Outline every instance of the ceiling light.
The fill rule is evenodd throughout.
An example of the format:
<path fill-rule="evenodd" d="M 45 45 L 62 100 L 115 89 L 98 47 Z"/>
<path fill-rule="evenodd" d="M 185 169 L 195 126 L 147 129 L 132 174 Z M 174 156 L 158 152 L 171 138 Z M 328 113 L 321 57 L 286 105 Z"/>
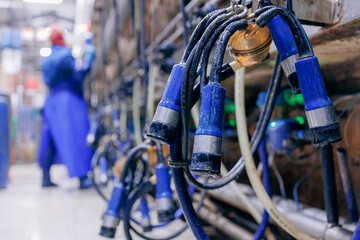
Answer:
<path fill-rule="evenodd" d="M 44 47 L 40 49 L 40 55 L 43 57 L 47 57 L 51 55 L 52 51 L 52 49 L 47 47 Z"/>
<path fill-rule="evenodd" d="M 50 4 L 60 4 L 64 1 L 62 0 L 23 0 L 23 2 L 33 3 L 37 3 Z"/>
<path fill-rule="evenodd" d="M 51 29 L 49 28 L 39 28 L 38 30 L 37 28 L 36 39 L 39 41 L 44 41 L 48 40 L 49 37 L 51 33 Z"/>

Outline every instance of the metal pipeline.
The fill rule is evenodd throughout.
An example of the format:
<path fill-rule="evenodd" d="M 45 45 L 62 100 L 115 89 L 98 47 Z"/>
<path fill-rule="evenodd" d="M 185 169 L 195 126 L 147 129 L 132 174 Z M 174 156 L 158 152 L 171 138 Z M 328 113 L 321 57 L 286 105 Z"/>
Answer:
<path fill-rule="evenodd" d="M 249 240 L 253 239 L 253 235 L 249 232 L 231 221 L 228 219 L 218 214 L 216 214 L 212 212 L 208 209 L 204 207 L 200 209 L 198 214 L 200 218 L 213 226 L 222 232 L 231 237 L 235 239 L 244 240 Z"/>
<path fill-rule="evenodd" d="M 300 210 L 296 210 L 296 204 L 291 200 L 286 200 L 278 196 L 273 196 L 272 199 L 279 211 L 284 215 L 286 215 L 287 219 L 296 226 L 305 232 L 317 238 L 321 238 L 327 240 L 350 239 L 352 234 L 356 227 L 356 224 L 352 223 L 346 223 L 346 219 L 339 217 L 339 225 L 335 226 L 326 223 L 326 214 L 323 210 L 312 208 L 302 204 L 300 204 Z M 208 194 L 212 197 L 239 209 L 246 211 L 246 209 L 244 205 L 238 201 L 235 195 L 228 185 L 222 188 L 208 191 Z M 250 186 L 243 184 L 237 184 L 241 191 L 245 193 L 253 204 L 259 211 L 263 211 L 263 206 L 259 199 L 258 199 Z M 274 220 L 270 218 L 270 222 L 274 224 Z"/>

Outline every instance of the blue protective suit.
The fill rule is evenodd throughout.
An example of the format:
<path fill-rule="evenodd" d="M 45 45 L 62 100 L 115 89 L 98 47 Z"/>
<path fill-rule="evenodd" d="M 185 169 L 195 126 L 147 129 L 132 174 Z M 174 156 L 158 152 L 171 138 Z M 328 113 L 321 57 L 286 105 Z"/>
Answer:
<path fill-rule="evenodd" d="M 90 169 L 90 165 L 93 152 L 91 148 L 86 145 L 86 137 L 89 130 L 89 123 L 87 107 L 83 98 L 82 83 L 91 66 L 92 59 L 83 62 L 81 66 L 75 67 L 75 60 L 72 55 L 70 49 L 64 46 L 58 46 L 54 45 L 50 56 L 42 59 L 42 64 L 43 78 L 45 83 L 49 88 L 49 92 L 43 110 L 43 123 L 41 135 L 41 139 L 38 158 L 40 167 L 44 170 L 44 172 L 48 171 L 53 163 L 61 163 L 66 164 L 70 177 L 86 177 L 87 173 Z"/>

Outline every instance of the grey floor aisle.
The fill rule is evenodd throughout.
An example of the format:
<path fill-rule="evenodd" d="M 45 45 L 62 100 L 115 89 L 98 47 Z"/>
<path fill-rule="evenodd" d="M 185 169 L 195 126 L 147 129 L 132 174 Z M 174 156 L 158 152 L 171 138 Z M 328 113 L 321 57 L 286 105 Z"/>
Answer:
<path fill-rule="evenodd" d="M 0 240 L 106 240 L 98 235 L 101 224 L 100 218 L 106 207 L 105 202 L 99 198 L 93 189 L 82 191 L 78 190 L 78 183 L 76 179 L 69 179 L 65 168 L 61 165 L 54 166 L 52 170 L 53 178 L 54 182 L 59 183 L 59 188 L 46 189 L 40 188 L 40 179 L 41 173 L 36 164 L 19 164 L 11 167 L 10 172 L 10 180 L 7 189 L 0 189 Z M 194 238 L 189 230 L 176 239 L 183 239 L 190 240 Z M 121 229 L 119 226 L 117 233 L 116 239 L 125 239 Z"/>

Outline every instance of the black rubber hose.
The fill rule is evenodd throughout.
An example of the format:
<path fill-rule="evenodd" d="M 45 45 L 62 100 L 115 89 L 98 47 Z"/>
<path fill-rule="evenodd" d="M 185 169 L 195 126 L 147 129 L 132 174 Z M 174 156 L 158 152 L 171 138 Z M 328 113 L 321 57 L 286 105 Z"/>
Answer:
<path fill-rule="evenodd" d="M 338 225 L 339 219 L 338 206 L 337 201 L 336 180 L 334 163 L 333 154 L 333 149 L 332 145 L 327 145 L 321 148 L 322 170 L 323 184 L 324 192 L 325 208 L 327 215 L 327 222 L 333 224 Z"/>
<path fill-rule="evenodd" d="M 173 177 L 181 208 L 182 208 L 185 218 L 192 231 L 194 235 L 197 240 L 209 240 L 209 239 L 204 230 L 202 226 L 194 208 L 193 207 L 191 198 L 187 189 L 187 185 L 186 181 L 184 177 L 184 173 L 182 168 L 172 168 Z M 179 153 L 177 157 L 181 157 Z"/>
<path fill-rule="evenodd" d="M 201 68 L 200 79 L 200 87 L 202 91 L 203 87 L 207 84 L 207 78 L 206 78 L 208 62 L 211 52 L 211 51 L 220 35 L 229 24 L 239 19 L 238 18 L 237 16 L 233 16 L 222 24 L 221 25 L 221 26 L 217 28 L 206 45 L 203 51 L 203 53 L 201 61 L 201 65 L 200 70 Z M 222 70 L 224 69 L 224 65 L 223 64 Z"/>
<path fill-rule="evenodd" d="M 205 16 L 197 26 L 193 32 L 190 39 L 189 43 L 186 48 L 184 52 L 184 54 L 180 63 L 186 63 L 192 50 L 202 35 L 205 28 L 208 22 L 210 22 L 209 20 L 212 16 L 216 17 L 226 12 L 225 8 L 221 10 L 216 10 L 211 12 Z"/>
<path fill-rule="evenodd" d="M 213 82 L 219 83 L 219 79 L 221 71 L 221 68 L 224 56 L 228 42 L 230 38 L 236 31 L 241 30 L 245 30 L 248 26 L 248 24 L 246 20 L 242 20 L 231 23 L 228 27 L 227 27 L 221 35 L 215 51 L 214 58 L 211 69 L 210 76 L 210 81 Z"/>
<path fill-rule="evenodd" d="M 261 141 L 263 138 L 271 117 L 275 104 L 277 95 L 279 91 L 281 85 L 281 81 L 283 76 L 283 71 L 280 64 L 280 59 L 278 54 L 277 56 L 273 73 L 268 89 L 267 95 L 265 101 L 264 107 L 260 114 L 259 120 L 254 133 L 251 139 L 250 143 L 252 150 L 253 155 L 257 150 Z M 213 182 L 209 183 L 201 183 L 196 180 L 192 175 L 188 167 L 184 169 L 187 179 L 191 184 L 202 189 L 215 189 L 220 188 L 239 177 L 245 169 L 243 158 L 241 157 L 232 169 L 228 173 L 227 175 Z"/>
<path fill-rule="evenodd" d="M 288 25 L 293 35 L 298 49 L 299 55 L 299 59 L 302 59 L 314 56 L 314 53 L 312 47 L 306 34 L 300 23 L 291 11 L 287 9 L 279 7 L 271 7 L 268 11 L 264 12 L 256 19 L 256 23 L 261 27 L 266 26 L 268 22 L 270 22 L 275 16 L 279 15 L 284 18 Z M 254 12 L 257 14 L 257 11 Z"/>
<path fill-rule="evenodd" d="M 127 173 L 128 169 L 129 169 L 131 164 L 133 160 L 133 159 L 137 159 L 134 157 L 140 152 L 145 151 L 147 150 L 149 146 L 145 144 L 140 144 L 136 146 L 129 151 L 126 157 L 126 161 L 123 169 L 123 173 Z M 126 178 L 128 174 L 122 174 L 120 180 L 123 184 L 124 183 Z"/>

